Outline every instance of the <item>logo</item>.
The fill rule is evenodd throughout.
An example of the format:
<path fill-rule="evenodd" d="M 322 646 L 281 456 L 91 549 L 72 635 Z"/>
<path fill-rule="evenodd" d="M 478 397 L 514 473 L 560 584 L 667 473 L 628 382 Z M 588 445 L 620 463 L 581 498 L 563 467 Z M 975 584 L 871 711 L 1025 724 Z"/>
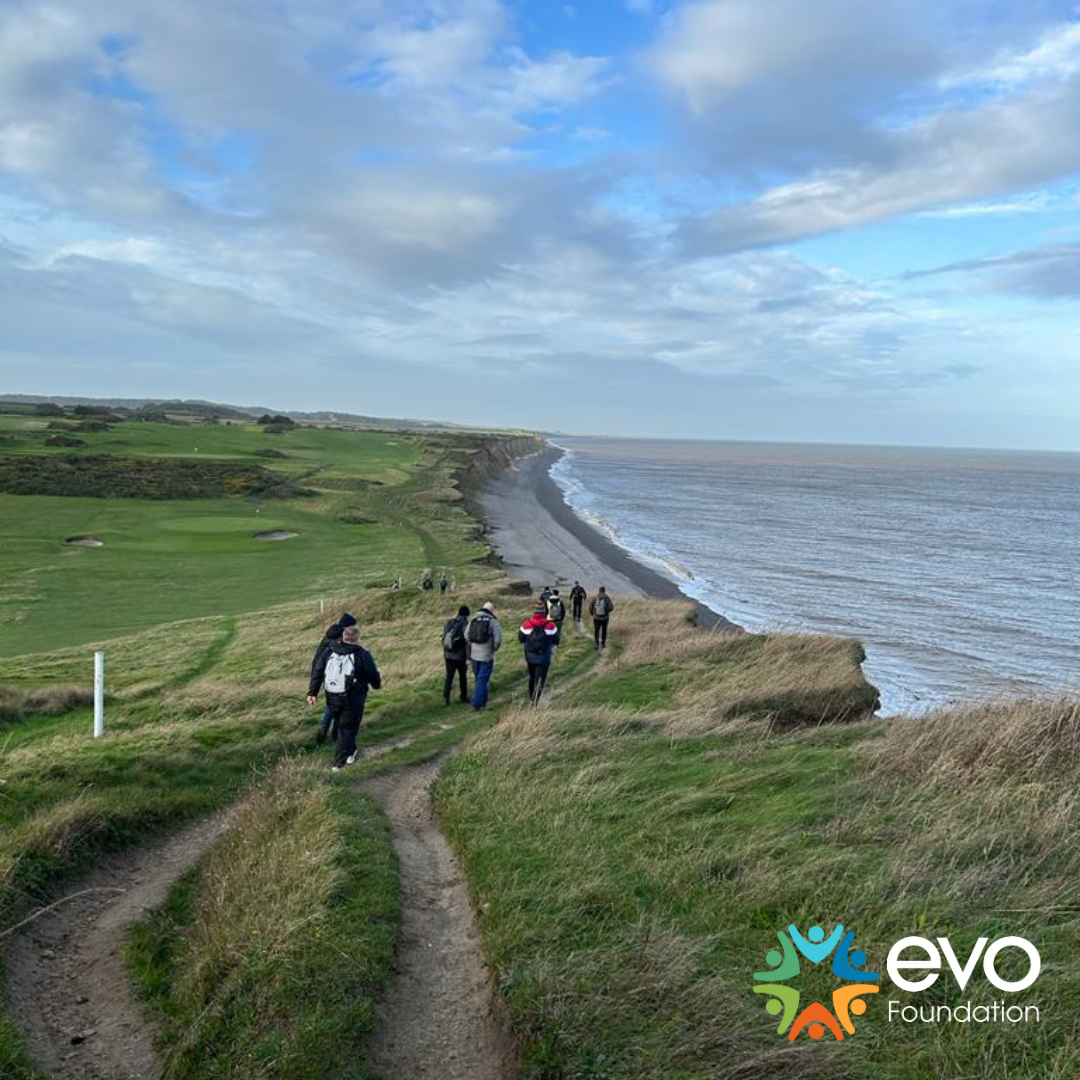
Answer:
<path fill-rule="evenodd" d="M 863 996 L 878 993 L 879 974 L 861 969 L 867 958 L 861 950 L 852 950 L 855 934 L 839 924 L 827 938 L 821 926 L 811 926 L 805 938 L 792 923 L 786 931 L 777 931 L 780 949 L 770 949 L 765 958 L 770 969 L 752 973 L 755 980 L 754 993 L 768 996 L 766 1012 L 780 1018 L 777 1032 L 793 1042 L 804 1029 L 812 1040 L 822 1039 L 828 1029 L 839 1042 L 855 1032 L 852 1016 L 861 1016 L 867 1009 Z M 803 964 L 817 965 L 826 962 L 831 955 L 831 973 L 845 984 L 832 991 L 829 1007 L 820 1001 L 804 1002 L 798 983 L 803 973 Z"/>

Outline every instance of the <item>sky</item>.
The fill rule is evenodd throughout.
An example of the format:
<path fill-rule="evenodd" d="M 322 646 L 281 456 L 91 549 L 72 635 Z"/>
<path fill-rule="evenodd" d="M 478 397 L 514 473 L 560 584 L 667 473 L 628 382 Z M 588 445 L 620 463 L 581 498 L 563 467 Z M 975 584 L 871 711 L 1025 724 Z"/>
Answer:
<path fill-rule="evenodd" d="M 0 392 L 131 397 L 186 397 L 295 410 L 331 410 L 549 430 L 669 437 L 1080 449 L 1080 6 L 1046 0 L 588 0 L 46 0 L 0 0 Z"/>

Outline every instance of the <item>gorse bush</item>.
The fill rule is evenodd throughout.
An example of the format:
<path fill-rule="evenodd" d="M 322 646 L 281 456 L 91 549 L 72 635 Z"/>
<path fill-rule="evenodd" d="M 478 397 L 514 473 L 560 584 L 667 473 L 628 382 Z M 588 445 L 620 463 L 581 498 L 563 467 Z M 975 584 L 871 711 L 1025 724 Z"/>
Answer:
<path fill-rule="evenodd" d="M 177 499 L 209 499 L 223 496 L 274 495 L 281 497 L 295 496 L 300 490 L 285 478 L 261 466 L 177 458 L 128 457 L 103 455 L 37 457 L 38 456 L 0 457 L 0 492 L 19 495 L 51 495 L 98 498 Z"/>

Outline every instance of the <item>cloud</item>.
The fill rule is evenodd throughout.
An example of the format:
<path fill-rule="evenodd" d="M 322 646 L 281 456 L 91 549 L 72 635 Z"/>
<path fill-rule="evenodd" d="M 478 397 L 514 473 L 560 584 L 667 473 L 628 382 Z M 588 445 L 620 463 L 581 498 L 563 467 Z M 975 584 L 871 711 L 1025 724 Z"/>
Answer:
<path fill-rule="evenodd" d="M 940 81 L 944 88 L 971 86 L 996 87 L 1006 90 L 1012 90 L 1037 82 L 1069 79 L 1080 72 L 1080 22 L 1069 22 L 1047 28 L 1033 47 L 1022 49 L 1011 48 L 1003 50 L 981 67 L 949 73 Z"/>
<path fill-rule="evenodd" d="M 643 57 L 605 51 L 581 17 L 551 26 L 497 0 L 226 0 L 150 5 L 137 0 L 25 0 L 0 9 L 0 247 L 1 360 L 29 383 L 43 370 L 130 373 L 183 393 L 184 377 L 247 390 L 252 372 L 293 400 L 325 406 L 318 387 L 342 384 L 385 396 L 385 409 L 502 422 L 535 422 L 533 403 L 558 386 L 620 416 L 713 409 L 735 417 L 741 402 L 833 400 L 876 402 L 979 384 L 1010 328 L 951 308 L 948 295 L 923 296 L 806 262 L 783 245 L 917 211 L 986 221 L 1027 208 L 1062 208 L 1040 186 L 1080 168 L 1072 127 L 1079 103 L 1068 35 L 1035 0 L 1023 28 L 971 17 L 968 0 L 932 4 L 715 0 L 677 5 L 643 4 L 615 30 L 658 35 Z M 965 270 L 973 298 L 989 282 L 1042 296 L 1067 295 L 1068 256 Z"/>
<path fill-rule="evenodd" d="M 680 236 L 691 254 L 713 253 L 784 243 L 918 211 L 991 198 L 1068 177 L 1080 171 L 1080 145 L 1067 135 L 1080 111 L 1080 77 L 1052 93 L 990 103 L 970 109 L 952 107 L 887 134 L 889 154 L 882 160 L 842 169 L 822 170 L 807 178 L 775 186 L 754 200 L 730 205 L 706 217 L 685 221 Z"/>
<path fill-rule="evenodd" d="M 903 275 L 905 280 L 915 280 L 949 274 L 970 275 L 975 281 L 977 290 L 1001 292 L 1052 300 L 1080 300 L 1080 242 L 1027 249 L 1003 255 L 961 261 Z"/>

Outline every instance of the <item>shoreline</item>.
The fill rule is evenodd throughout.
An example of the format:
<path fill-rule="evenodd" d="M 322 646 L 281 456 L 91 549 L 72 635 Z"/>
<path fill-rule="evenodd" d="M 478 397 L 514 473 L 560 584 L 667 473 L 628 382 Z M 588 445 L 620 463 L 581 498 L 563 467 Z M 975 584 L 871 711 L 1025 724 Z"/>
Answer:
<path fill-rule="evenodd" d="M 507 470 L 487 484 L 478 497 L 490 543 L 503 562 L 507 572 L 529 582 L 534 592 L 548 584 L 570 587 L 574 580 L 581 580 L 591 597 L 602 583 L 613 596 L 629 594 L 660 599 L 679 599 L 694 607 L 698 625 L 711 630 L 742 632 L 742 628 L 713 609 L 681 592 L 677 584 L 638 560 L 583 520 L 570 507 L 548 470 L 565 454 L 563 450 L 553 446 L 515 461 Z"/>

